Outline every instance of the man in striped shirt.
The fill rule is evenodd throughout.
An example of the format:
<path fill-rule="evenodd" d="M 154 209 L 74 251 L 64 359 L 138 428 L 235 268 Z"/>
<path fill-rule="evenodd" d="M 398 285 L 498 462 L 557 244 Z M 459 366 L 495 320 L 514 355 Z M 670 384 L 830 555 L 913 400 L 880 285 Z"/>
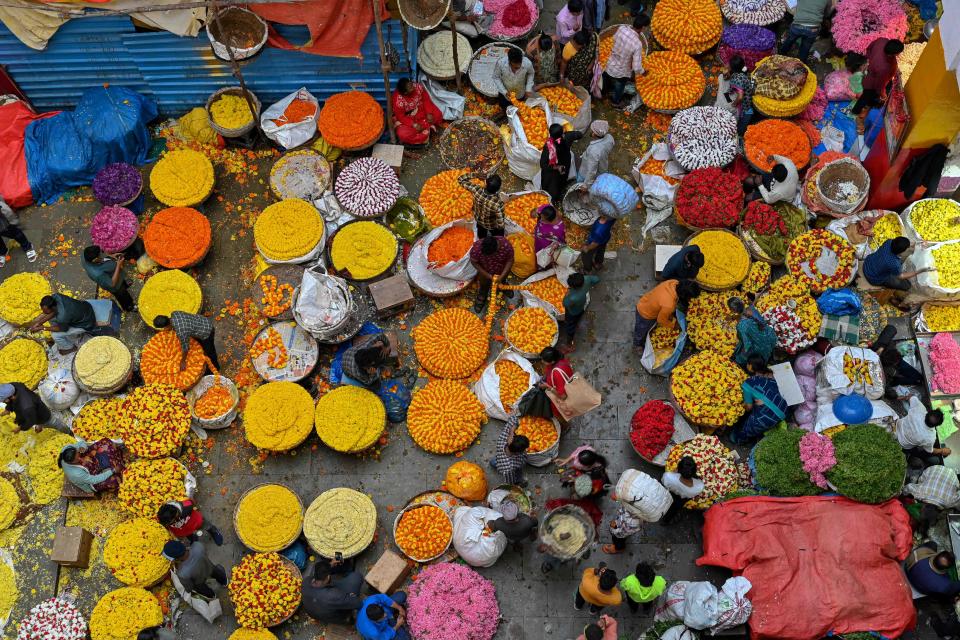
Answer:
<path fill-rule="evenodd" d="M 215 368 L 220 369 L 214 339 L 214 326 L 211 320 L 201 315 L 188 313 L 180 311 L 174 311 L 168 316 L 159 315 L 154 318 L 154 326 L 158 329 L 172 328 L 179 340 L 182 352 L 181 369 L 185 366 L 189 347 L 189 341 L 192 337 L 199 342 L 205 354 Z"/>
<path fill-rule="evenodd" d="M 623 25 L 619 27 L 614 36 L 614 44 L 604 72 L 604 91 L 612 87 L 613 93 L 613 106 L 618 108 L 623 106 L 623 96 L 627 82 L 632 78 L 634 74 L 641 75 L 645 73 L 642 62 L 644 56 L 649 47 L 648 38 L 645 31 L 650 23 L 650 17 L 645 14 L 640 14 L 634 20 L 632 26 Z"/>

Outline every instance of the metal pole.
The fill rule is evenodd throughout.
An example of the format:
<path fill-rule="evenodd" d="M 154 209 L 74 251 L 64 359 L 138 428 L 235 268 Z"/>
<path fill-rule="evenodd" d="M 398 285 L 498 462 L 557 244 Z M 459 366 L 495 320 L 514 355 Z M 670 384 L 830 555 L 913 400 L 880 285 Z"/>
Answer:
<path fill-rule="evenodd" d="M 454 11 L 451 9 L 448 13 L 452 38 L 452 47 L 456 81 L 458 92 L 462 92 L 462 82 L 459 62 L 458 47 L 458 33 L 456 29 L 456 17 Z"/>
<path fill-rule="evenodd" d="M 384 82 L 387 110 L 387 122 L 389 129 L 391 143 L 396 144 L 397 140 L 393 115 L 389 74 L 391 67 L 387 59 L 381 26 L 381 17 L 380 10 L 382 6 L 379 0 L 370 0 L 371 7 L 373 11 L 379 48 L 381 67 Z"/>
<path fill-rule="evenodd" d="M 258 114 L 250 93 L 247 88 L 239 65 L 235 58 L 231 44 L 225 41 L 226 48 L 233 71 L 233 75 L 238 79 L 242 91 L 255 122 L 255 129 L 259 129 Z M 211 0 L 211 10 L 214 16 L 214 20 L 221 37 L 227 40 L 226 35 L 221 23 L 219 12 L 216 0 Z"/>

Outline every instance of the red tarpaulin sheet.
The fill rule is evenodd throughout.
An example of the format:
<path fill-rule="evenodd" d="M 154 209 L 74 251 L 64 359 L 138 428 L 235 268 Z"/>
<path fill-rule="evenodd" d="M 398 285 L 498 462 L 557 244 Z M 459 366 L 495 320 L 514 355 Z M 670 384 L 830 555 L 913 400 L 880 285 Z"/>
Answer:
<path fill-rule="evenodd" d="M 703 534 L 704 553 L 696 564 L 726 567 L 750 580 L 754 588 L 747 594 L 754 607 L 749 623 L 753 639 L 818 640 L 831 631 L 837 634 L 873 630 L 894 639 L 915 626 L 916 616 L 910 590 L 900 564 L 911 551 L 911 531 L 908 515 L 900 503 L 892 500 L 880 505 L 868 505 L 837 497 L 771 498 L 750 496 L 715 505 L 706 512 Z"/>
<path fill-rule="evenodd" d="M 287 25 L 306 25 L 311 33 L 310 41 L 301 46 L 294 45 L 282 37 L 271 27 L 268 36 L 268 44 L 281 49 L 296 50 L 318 55 L 345 57 L 360 57 L 360 49 L 374 20 L 371 0 L 313 0 L 307 2 L 288 4 L 265 4 L 249 5 L 249 9 L 269 21 Z M 376 4 L 382 8 L 382 20 L 390 17 L 381 0 Z"/>
<path fill-rule="evenodd" d="M 16 208 L 24 207 L 33 203 L 33 197 L 29 183 L 24 146 L 25 130 L 32 121 L 52 116 L 59 112 L 54 112 L 38 115 L 29 110 L 24 103 L 17 101 L 0 107 L 0 192 L 9 205 Z"/>

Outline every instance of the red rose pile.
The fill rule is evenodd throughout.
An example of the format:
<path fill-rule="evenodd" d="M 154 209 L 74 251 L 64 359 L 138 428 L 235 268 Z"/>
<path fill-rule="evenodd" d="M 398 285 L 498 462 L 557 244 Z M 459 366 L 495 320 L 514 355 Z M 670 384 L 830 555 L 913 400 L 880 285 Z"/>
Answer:
<path fill-rule="evenodd" d="M 787 224 L 776 209 L 762 201 L 756 200 L 749 203 L 743 213 L 743 218 L 742 222 L 743 228 L 751 231 L 756 234 L 765 236 L 777 233 L 785 236 L 787 232 Z"/>
<path fill-rule="evenodd" d="M 692 171 L 683 178 L 676 192 L 675 205 L 680 221 L 690 227 L 701 228 L 730 227 L 738 222 L 743 203 L 744 194 L 740 181 L 732 174 L 715 167 L 708 167 Z"/>
<path fill-rule="evenodd" d="M 665 449 L 674 433 L 674 411 L 673 407 L 661 400 L 651 400 L 640 407 L 632 417 L 630 439 L 636 451 L 645 459 L 652 460 Z"/>

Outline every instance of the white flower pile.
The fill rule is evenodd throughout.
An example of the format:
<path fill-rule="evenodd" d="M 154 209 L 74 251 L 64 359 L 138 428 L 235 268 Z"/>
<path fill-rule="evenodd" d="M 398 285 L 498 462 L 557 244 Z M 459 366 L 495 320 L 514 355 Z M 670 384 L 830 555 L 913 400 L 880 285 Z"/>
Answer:
<path fill-rule="evenodd" d="M 17 640 L 84 640 L 87 636 L 87 622 L 76 607 L 62 598 L 55 597 L 44 601 L 32 608 L 26 617 L 20 622 L 17 634 Z"/>
<path fill-rule="evenodd" d="M 344 209 L 358 216 L 367 217 L 382 215 L 392 208 L 400 194 L 400 185 L 395 171 L 381 159 L 370 157 L 356 159 L 340 173 L 335 183 L 335 194 L 338 201 Z"/>
<path fill-rule="evenodd" d="M 738 148 L 737 121 L 735 117 L 730 111 L 712 106 L 697 107 L 682 110 L 672 118 L 668 133 L 668 141 L 671 151 L 678 163 L 688 171 L 708 167 L 722 167 L 732 162 L 737 154 Z"/>
<path fill-rule="evenodd" d="M 732 24 L 749 24 L 763 26 L 771 24 L 779 20 L 785 15 L 787 8 L 786 0 L 721 0 L 721 10 L 724 17 Z"/>

